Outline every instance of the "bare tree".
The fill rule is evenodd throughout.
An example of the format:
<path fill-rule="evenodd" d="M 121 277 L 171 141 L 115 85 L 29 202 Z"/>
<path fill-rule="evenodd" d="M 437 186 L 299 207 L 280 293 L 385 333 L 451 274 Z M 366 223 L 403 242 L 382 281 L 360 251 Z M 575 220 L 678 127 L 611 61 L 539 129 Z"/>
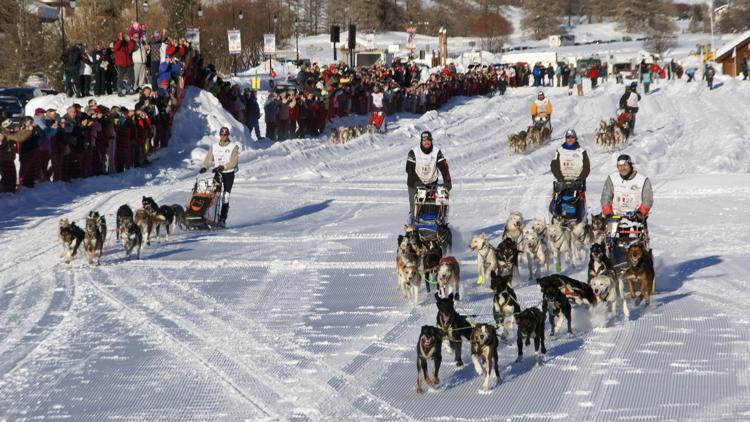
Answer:
<path fill-rule="evenodd" d="M 523 4 L 524 16 L 521 22 L 523 30 L 530 34 L 534 40 L 539 40 L 547 37 L 550 35 L 559 34 L 561 30 L 562 18 L 564 12 L 564 8 L 561 1 L 558 0 L 546 2 L 540 2 L 533 0 L 524 0 Z"/>
<path fill-rule="evenodd" d="M 513 28 L 511 23 L 500 14 L 489 12 L 480 16 L 472 23 L 471 28 L 473 35 L 479 36 L 482 48 L 491 52 L 498 52 L 503 46 L 508 37 L 512 32 Z"/>

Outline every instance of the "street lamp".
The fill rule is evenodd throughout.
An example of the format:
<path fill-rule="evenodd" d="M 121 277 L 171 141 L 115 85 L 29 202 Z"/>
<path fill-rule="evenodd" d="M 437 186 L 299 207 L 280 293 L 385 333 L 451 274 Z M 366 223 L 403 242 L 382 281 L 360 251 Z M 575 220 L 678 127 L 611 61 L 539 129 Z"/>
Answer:
<path fill-rule="evenodd" d="M 298 22 L 298 18 L 295 17 L 294 23 L 295 25 L 296 48 L 296 56 L 297 66 L 299 66 L 300 65 L 299 60 L 300 62 L 299 47 L 299 43 Z"/>
<path fill-rule="evenodd" d="M 138 0 L 134 0 L 136 16 L 136 22 L 140 23 L 139 14 Z M 147 1 L 144 1 L 143 6 L 144 12 L 147 13 L 149 8 L 149 5 Z"/>
<path fill-rule="evenodd" d="M 65 4 L 64 0 L 60 0 L 60 15 L 61 37 L 61 41 L 62 49 L 63 55 L 66 51 L 65 30 L 64 26 L 65 8 Z M 76 0 L 71 0 L 68 2 L 71 9 L 75 9 L 76 5 Z"/>

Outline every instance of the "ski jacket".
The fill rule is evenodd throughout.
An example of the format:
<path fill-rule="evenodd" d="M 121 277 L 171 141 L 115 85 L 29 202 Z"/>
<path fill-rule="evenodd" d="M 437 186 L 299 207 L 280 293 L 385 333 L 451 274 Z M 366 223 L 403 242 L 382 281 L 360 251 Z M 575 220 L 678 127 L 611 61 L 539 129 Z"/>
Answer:
<path fill-rule="evenodd" d="M 413 188 L 419 186 L 434 184 L 438 182 L 438 169 L 442 176 L 445 187 L 450 191 L 452 184 L 447 161 L 439 148 L 433 146 L 432 150 L 427 154 L 422 151 L 420 146 L 417 146 L 408 152 L 406 165 L 407 181 L 407 185 Z"/>
<path fill-rule="evenodd" d="M 214 163 L 218 166 L 224 166 L 222 173 L 232 173 L 237 169 L 239 150 L 239 144 L 233 141 L 231 141 L 223 145 L 219 141 L 211 146 L 204 160 L 203 167 L 207 168 Z"/>
<path fill-rule="evenodd" d="M 614 214 L 621 215 L 628 212 L 633 212 L 637 211 L 643 215 L 648 215 L 653 204 L 653 192 L 650 180 L 646 177 L 635 171 L 633 171 L 628 178 L 623 178 L 618 172 L 614 172 L 608 176 L 603 189 L 601 199 L 602 212 L 605 216 Z"/>
<path fill-rule="evenodd" d="M 537 99 L 532 102 L 531 107 L 531 114 L 532 118 L 537 116 L 539 114 L 543 113 L 547 115 L 547 116 L 551 116 L 552 111 L 552 107 L 551 102 L 548 97 L 541 100 Z"/>
<path fill-rule="evenodd" d="M 131 55 L 135 48 L 135 43 L 132 41 L 126 41 L 119 39 L 114 43 L 113 48 L 115 60 L 115 67 L 128 67 L 133 65 L 132 57 Z"/>
<path fill-rule="evenodd" d="M 580 147 L 572 150 L 561 147 L 557 150 L 555 157 L 551 162 L 550 167 L 552 173 L 557 180 L 571 180 L 582 179 L 584 182 L 590 173 L 590 165 L 588 156 L 586 151 Z"/>
<path fill-rule="evenodd" d="M 627 112 L 632 113 L 636 113 L 638 110 L 638 102 L 641 98 L 640 94 L 633 91 L 629 91 L 621 96 L 619 103 L 619 107 Z"/>

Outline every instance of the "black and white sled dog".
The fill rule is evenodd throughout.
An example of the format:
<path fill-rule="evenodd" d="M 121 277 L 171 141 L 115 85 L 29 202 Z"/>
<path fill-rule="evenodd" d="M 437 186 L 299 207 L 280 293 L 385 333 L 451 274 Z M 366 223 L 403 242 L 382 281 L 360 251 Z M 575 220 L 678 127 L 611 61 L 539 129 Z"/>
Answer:
<path fill-rule="evenodd" d="M 572 307 L 568 299 L 558 287 L 553 284 L 542 282 L 543 278 L 538 280 L 543 295 L 542 308 L 542 312 L 548 315 L 548 319 L 551 326 L 550 336 L 555 336 L 562 326 L 563 320 L 567 320 L 568 334 L 572 335 Z"/>
<path fill-rule="evenodd" d="M 470 341 L 471 339 L 471 332 L 472 326 L 465 316 L 458 314 L 454 306 L 453 294 L 448 295 L 446 298 L 442 298 L 435 292 L 436 304 L 438 309 L 437 320 L 437 326 L 441 331 L 444 340 L 448 340 L 454 352 L 456 366 L 462 366 L 463 364 L 461 353 L 462 345 L 462 337 Z"/>
<path fill-rule="evenodd" d="M 84 230 L 77 226 L 75 222 L 71 222 L 66 218 L 62 218 L 59 222 L 59 228 L 58 237 L 61 244 L 62 251 L 60 256 L 65 259 L 66 263 L 70 263 L 77 253 L 78 248 L 83 242 L 85 235 Z"/>
<path fill-rule="evenodd" d="M 480 323 L 473 327 L 470 338 L 471 352 L 472 361 L 476 372 L 478 376 L 484 375 L 483 390 L 489 392 L 489 383 L 493 367 L 497 381 L 497 385 L 501 382 L 498 365 L 498 339 L 495 327 L 490 324 Z"/>
<path fill-rule="evenodd" d="M 539 359 L 538 355 L 540 351 L 544 356 L 547 352 L 544 341 L 544 330 L 545 320 L 543 312 L 536 307 L 531 307 L 524 310 L 516 316 L 516 322 L 518 326 L 517 335 L 517 340 L 518 356 L 515 363 L 520 363 L 523 358 L 523 349 L 524 337 L 526 346 L 530 345 L 531 338 L 534 338 L 534 368 L 539 367 Z"/>
<path fill-rule="evenodd" d="M 511 287 L 506 285 L 503 289 L 496 292 L 493 298 L 493 317 L 498 329 L 502 328 L 504 334 L 507 334 L 513 327 L 515 320 L 515 316 L 519 314 L 521 310 L 515 291 Z"/>
<path fill-rule="evenodd" d="M 126 204 L 124 204 L 118 208 L 116 215 L 116 239 L 120 241 L 120 236 L 121 228 L 123 224 L 126 219 L 133 221 L 134 217 L 133 210 Z"/>
<path fill-rule="evenodd" d="M 92 264 L 97 251 L 98 251 L 97 265 L 99 265 L 103 251 L 103 249 L 106 239 L 107 228 L 105 218 L 96 211 L 91 211 L 86 219 L 86 225 L 85 234 L 83 242 L 87 261 L 90 265 Z"/>
<path fill-rule="evenodd" d="M 613 267 L 610 260 L 606 254 L 606 247 L 604 242 L 592 244 L 590 248 L 588 271 L 588 282 L 590 283 L 593 278 L 604 273 L 613 272 Z"/>
<path fill-rule="evenodd" d="M 536 280 L 544 291 L 548 286 L 559 289 L 568 299 L 572 303 L 592 306 L 596 304 L 596 298 L 590 285 L 571 278 L 562 274 L 555 274 L 544 277 Z"/>
<path fill-rule="evenodd" d="M 187 230 L 186 219 L 186 215 L 185 210 L 183 206 L 178 204 L 172 204 L 171 206 L 173 213 L 173 221 L 174 225 L 173 230 L 178 227 L 182 230 Z"/>
<path fill-rule="evenodd" d="M 484 233 L 473 235 L 469 248 L 477 253 L 477 273 L 478 275 L 477 284 L 481 285 L 491 278 L 492 273 L 498 271 L 498 263 L 495 249 L 492 247 Z"/>
<path fill-rule="evenodd" d="M 604 243 L 606 240 L 606 225 L 607 227 L 606 218 L 601 214 L 592 215 L 591 230 L 592 228 L 592 243 Z"/>
<path fill-rule="evenodd" d="M 418 303 L 419 277 L 419 258 L 416 251 L 412 247 L 407 236 L 403 235 L 399 235 L 398 242 L 398 247 L 396 255 L 397 283 L 397 289 L 401 290 L 404 298 L 408 299 L 411 294 L 413 296 L 413 300 L 415 307 Z"/>
<path fill-rule="evenodd" d="M 170 228 L 172 227 L 174 220 L 174 214 L 173 209 L 169 206 L 163 206 L 159 207 L 152 197 L 143 196 L 142 201 L 143 208 L 152 220 L 155 227 L 157 242 L 160 242 L 160 227 L 164 226 L 166 234 L 165 237 L 166 241 L 169 241 Z"/>
<path fill-rule="evenodd" d="M 137 259 L 140 259 L 140 254 L 143 244 L 143 238 L 141 228 L 132 218 L 130 219 L 125 219 L 119 229 L 119 237 L 125 250 L 126 255 L 129 256 L 135 249 Z"/>
<path fill-rule="evenodd" d="M 423 375 L 427 385 L 434 386 L 440 384 L 439 375 L 439 371 L 442 359 L 442 334 L 440 330 L 434 326 L 424 325 L 422 327 L 416 349 L 417 353 L 417 369 L 418 375 L 416 389 L 417 393 L 421 394 L 424 393 L 421 379 Z M 428 360 L 433 360 L 434 366 L 433 377 L 428 376 Z"/>
<path fill-rule="evenodd" d="M 506 278 L 508 286 L 512 287 L 512 283 L 514 275 L 519 273 L 518 267 L 519 255 L 519 250 L 518 243 L 509 237 L 504 239 L 496 246 L 496 253 L 498 265 L 498 271 L 499 275 Z"/>

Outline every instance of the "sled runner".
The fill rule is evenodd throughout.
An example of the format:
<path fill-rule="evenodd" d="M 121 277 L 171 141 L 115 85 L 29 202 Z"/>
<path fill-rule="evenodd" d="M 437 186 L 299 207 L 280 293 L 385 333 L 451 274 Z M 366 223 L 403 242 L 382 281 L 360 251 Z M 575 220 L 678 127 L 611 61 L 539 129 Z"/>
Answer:
<path fill-rule="evenodd" d="M 188 203 L 186 207 L 186 211 L 185 222 L 188 230 L 201 230 L 212 229 L 218 220 L 221 203 L 220 199 L 222 194 L 222 180 L 219 173 L 215 173 L 211 176 L 201 177 L 197 177 Z"/>

